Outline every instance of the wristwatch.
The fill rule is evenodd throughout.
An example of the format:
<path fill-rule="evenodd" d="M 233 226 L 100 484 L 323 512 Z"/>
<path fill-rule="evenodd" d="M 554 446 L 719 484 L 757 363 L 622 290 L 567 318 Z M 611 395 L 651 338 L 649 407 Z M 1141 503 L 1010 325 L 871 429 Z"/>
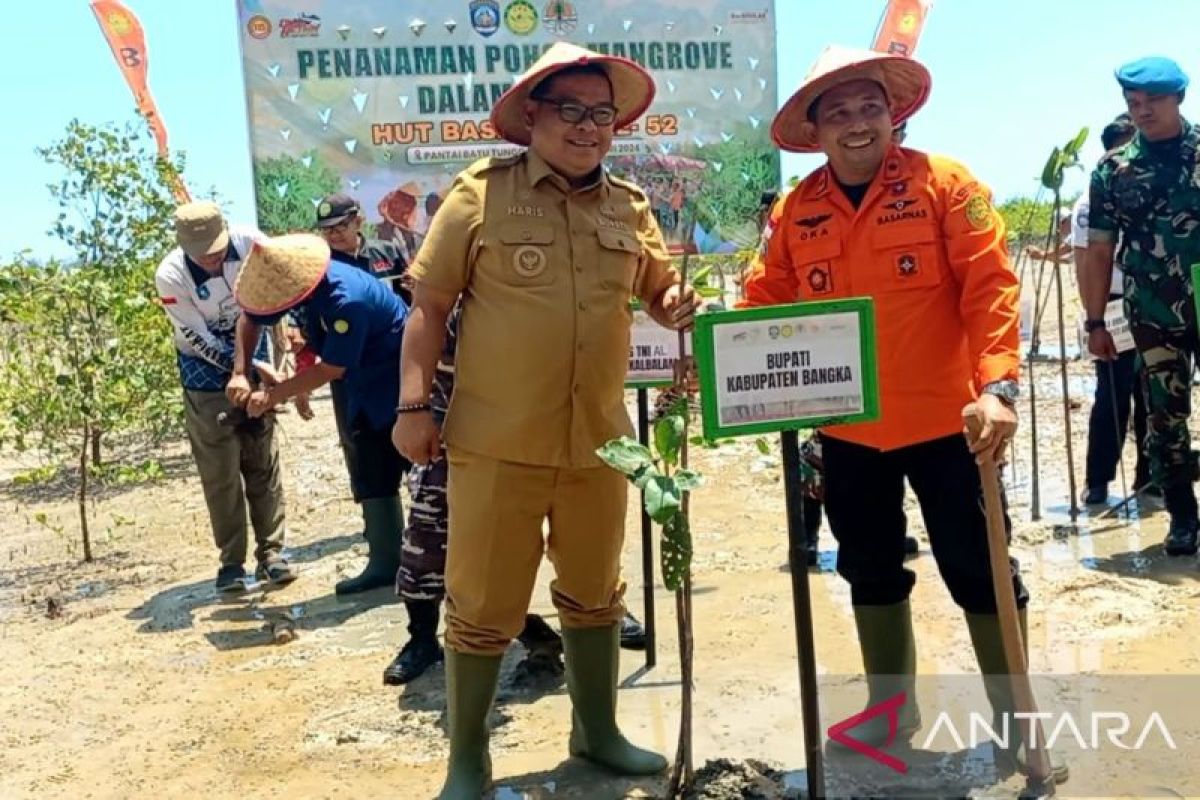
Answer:
<path fill-rule="evenodd" d="M 1006 379 L 988 383 L 982 388 L 982 392 L 996 396 L 1007 405 L 1011 406 L 1015 406 L 1016 402 L 1020 395 L 1019 387 L 1016 381 Z"/>
<path fill-rule="evenodd" d="M 1106 328 L 1106 323 L 1104 319 L 1087 319 L 1084 324 L 1084 328 L 1085 332 L 1090 333 L 1096 330 Z"/>

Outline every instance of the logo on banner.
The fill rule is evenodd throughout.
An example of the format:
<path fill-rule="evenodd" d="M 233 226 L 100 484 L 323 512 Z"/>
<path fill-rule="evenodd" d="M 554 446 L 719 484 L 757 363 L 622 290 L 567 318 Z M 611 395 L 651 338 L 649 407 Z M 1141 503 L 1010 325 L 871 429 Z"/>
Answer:
<path fill-rule="evenodd" d="M 830 273 L 830 266 L 828 262 L 824 262 L 809 267 L 806 279 L 810 289 L 815 294 L 824 294 L 829 293 L 832 289 L 832 281 Z"/>
<path fill-rule="evenodd" d="M 740 11 L 729 11 L 729 22 L 732 24 L 755 24 L 768 22 L 768 12 L 765 10 L 744 10 Z"/>
<path fill-rule="evenodd" d="M 542 14 L 543 25 L 547 32 L 555 36 L 563 36 L 573 33 L 577 27 L 578 17 L 574 4 L 560 0 L 553 0 L 544 7 Z"/>
<path fill-rule="evenodd" d="M 505 9 L 504 17 L 505 23 L 509 30 L 518 35 L 528 35 L 536 30 L 538 22 L 538 14 L 536 8 L 527 0 L 512 0 Z"/>
<path fill-rule="evenodd" d="M 261 15 L 255 15 L 250 18 L 247 23 L 247 31 L 252 38 L 261 40 L 269 37 L 272 30 L 272 24 L 267 16 Z"/>
<path fill-rule="evenodd" d="M 917 274 L 918 270 L 918 261 L 916 256 L 912 254 L 906 253 L 897 257 L 896 263 L 898 275 L 902 278 L 910 277 Z"/>
<path fill-rule="evenodd" d="M 130 33 L 133 27 L 131 21 L 125 14 L 118 12 L 113 12 L 108 15 L 107 22 L 110 29 L 118 36 L 124 36 Z"/>
<path fill-rule="evenodd" d="M 279 23 L 281 38 L 315 37 L 319 35 L 321 23 L 320 17 L 314 14 L 302 13 L 296 17 L 288 19 L 281 19 Z"/>
<path fill-rule="evenodd" d="M 500 22 L 500 8 L 498 0 L 473 0 L 469 5 L 469 13 L 472 27 L 482 36 L 489 37 L 493 35 L 499 30 Z"/>

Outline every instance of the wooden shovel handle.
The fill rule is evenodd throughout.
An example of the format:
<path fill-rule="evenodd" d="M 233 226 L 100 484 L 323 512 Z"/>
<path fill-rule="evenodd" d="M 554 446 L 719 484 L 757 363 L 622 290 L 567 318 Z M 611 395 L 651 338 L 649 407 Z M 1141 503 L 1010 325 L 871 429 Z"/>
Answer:
<path fill-rule="evenodd" d="M 997 463 L 987 458 L 979 467 L 987 527 L 989 558 L 1003 648 L 1011 682 L 1015 711 L 1025 714 L 1036 714 L 1036 703 L 1029 677 L 1010 568 L 1007 534 L 1001 497 Z M 1025 742 L 1036 741 L 1036 747 L 1028 748 L 1032 777 L 1044 783 L 1050 783 L 1050 764 L 1043 747 L 1044 740 L 1040 725 L 1035 718 L 1028 718 L 1030 730 L 1026 733 Z M 983 425 L 982 414 L 973 402 L 965 407 L 962 414 L 968 443 L 973 443 L 980 435 Z"/>

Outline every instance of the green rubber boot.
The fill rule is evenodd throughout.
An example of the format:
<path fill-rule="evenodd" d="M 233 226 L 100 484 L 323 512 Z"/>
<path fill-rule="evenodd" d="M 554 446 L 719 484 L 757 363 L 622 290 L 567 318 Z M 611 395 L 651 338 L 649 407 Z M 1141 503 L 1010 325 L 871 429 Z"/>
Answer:
<path fill-rule="evenodd" d="M 589 760 L 605 767 L 620 775 L 639 776 L 654 775 L 666 769 L 668 761 L 660 755 L 634 746 L 620 732 L 615 720 L 619 659 L 619 624 L 605 627 L 581 629 L 563 627 L 562 632 L 567 683 L 573 706 L 572 728 L 569 749 L 571 755 Z"/>
<path fill-rule="evenodd" d="M 446 780 L 437 800 L 479 800 L 491 784 L 491 764 L 488 749 L 489 736 L 488 719 L 496 689 L 502 656 L 483 656 L 458 653 L 446 647 L 445 652 L 445 668 L 450 747 Z"/>
<path fill-rule="evenodd" d="M 916 656 L 910 605 L 906 600 L 896 604 L 873 606 L 854 606 L 854 614 L 868 688 L 867 708 L 887 700 L 901 692 L 907 693 L 907 700 L 898 710 L 898 723 L 895 742 L 908 742 L 922 724 L 915 693 Z M 882 714 L 869 719 L 846 732 L 855 739 L 873 747 L 883 747 L 888 743 L 889 725 L 888 715 Z M 845 751 L 844 745 L 831 739 L 828 746 Z"/>
<path fill-rule="evenodd" d="M 396 573 L 399 569 L 403 526 L 403 511 L 401 499 L 397 496 L 362 500 L 362 509 L 365 525 L 364 535 L 368 543 L 368 562 L 362 573 L 356 577 L 340 581 L 335 586 L 335 594 L 340 595 L 355 594 L 382 587 L 394 585 Z"/>
<path fill-rule="evenodd" d="M 1015 711 L 1011 682 L 1004 653 L 998 615 L 992 614 L 979 614 L 965 613 L 972 643 L 984 679 L 986 692 L 993 711 L 993 728 L 998 735 L 1002 735 L 1004 714 L 1011 714 Z M 1020 727 L 1010 715 L 1009 747 L 1004 748 L 993 743 L 993 755 L 998 770 L 1010 773 L 1017 771 L 1028 775 L 1028 760 Z M 1056 784 L 1064 783 L 1069 778 L 1069 767 L 1060 754 L 1053 750 L 1047 750 L 1052 776 Z M 1027 617 L 1024 608 L 1018 614 L 1027 661 L 1028 650 Z"/>

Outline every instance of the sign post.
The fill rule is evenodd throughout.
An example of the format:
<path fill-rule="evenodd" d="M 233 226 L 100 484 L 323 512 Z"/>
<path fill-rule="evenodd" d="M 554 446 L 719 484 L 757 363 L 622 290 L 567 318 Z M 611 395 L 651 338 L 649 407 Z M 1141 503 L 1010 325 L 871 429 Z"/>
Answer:
<path fill-rule="evenodd" d="M 631 327 L 629 363 L 625 386 L 636 390 L 638 413 L 637 428 L 639 443 L 650 446 L 650 430 L 649 389 L 672 385 L 678 349 L 678 333 L 659 326 L 635 301 L 632 305 L 633 321 Z M 641 511 L 642 562 L 644 590 L 644 613 L 646 636 L 646 669 L 652 669 L 656 664 L 656 628 L 654 598 L 654 573 L 652 523 L 643 501 L 639 504 Z"/>
<path fill-rule="evenodd" d="M 873 302 L 868 298 L 846 299 L 698 315 L 693 339 L 700 381 L 704 437 L 711 439 L 779 431 L 783 461 L 791 578 L 809 798 L 825 796 L 813 624 L 805 543 L 803 501 L 800 483 L 800 460 L 797 431 L 826 425 L 877 420 L 879 413 Z"/>

